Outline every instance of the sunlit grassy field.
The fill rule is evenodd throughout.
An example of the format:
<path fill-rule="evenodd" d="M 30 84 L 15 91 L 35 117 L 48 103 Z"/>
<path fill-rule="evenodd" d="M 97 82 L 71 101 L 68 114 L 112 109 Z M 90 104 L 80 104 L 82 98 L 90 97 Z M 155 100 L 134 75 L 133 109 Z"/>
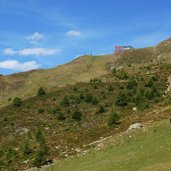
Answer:
<path fill-rule="evenodd" d="M 171 171 L 171 125 L 168 120 L 164 121 L 157 122 L 154 124 L 145 126 L 145 130 L 139 130 L 135 132 L 121 135 L 120 136 L 111 138 L 105 142 L 105 146 L 102 150 L 98 151 L 93 150 L 85 155 L 77 157 L 67 159 L 63 161 L 59 161 L 52 167 L 47 169 L 43 169 L 43 171 L 135 171 L 139 170 L 146 171 Z"/>

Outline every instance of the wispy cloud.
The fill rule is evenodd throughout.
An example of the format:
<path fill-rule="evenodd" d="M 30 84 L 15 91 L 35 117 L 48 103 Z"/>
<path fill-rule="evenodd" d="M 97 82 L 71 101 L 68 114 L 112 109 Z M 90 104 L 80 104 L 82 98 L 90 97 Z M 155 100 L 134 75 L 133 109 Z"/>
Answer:
<path fill-rule="evenodd" d="M 3 54 L 6 55 L 15 55 L 16 51 L 15 51 L 11 48 L 7 48 L 3 50 Z"/>
<path fill-rule="evenodd" d="M 14 55 L 29 56 L 49 56 L 54 55 L 59 53 L 60 51 L 59 49 L 55 49 L 39 48 L 28 48 L 19 50 L 15 50 L 11 48 L 7 48 L 3 50 L 2 54 L 5 55 Z"/>
<path fill-rule="evenodd" d="M 7 69 L 17 71 L 26 71 L 34 69 L 36 69 L 40 68 L 41 65 L 39 64 L 35 61 L 24 62 L 22 63 L 16 60 L 7 60 L 0 62 L 0 68 L 3 69 Z"/>
<path fill-rule="evenodd" d="M 29 43 L 33 44 L 37 44 L 45 38 L 45 36 L 44 35 L 39 33 L 40 32 L 37 32 L 33 33 L 33 34 L 26 37 L 26 39 Z"/>
<path fill-rule="evenodd" d="M 79 37 L 81 34 L 81 32 L 76 30 L 71 30 L 67 32 L 66 31 L 66 35 L 72 37 Z"/>
<path fill-rule="evenodd" d="M 146 34 L 137 36 L 133 37 L 135 38 L 130 42 L 137 47 L 144 47 L 153 46 L 166 39 L 170 36 L 168 35 L 162 34 L 157 32 L 157 33 Z"/>

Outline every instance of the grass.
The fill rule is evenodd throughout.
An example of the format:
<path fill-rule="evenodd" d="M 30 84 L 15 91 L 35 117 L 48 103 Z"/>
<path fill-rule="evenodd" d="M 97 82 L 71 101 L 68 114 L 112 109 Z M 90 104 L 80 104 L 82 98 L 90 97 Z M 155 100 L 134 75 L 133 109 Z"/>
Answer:
<path fill-rule="evenodd" d="M 171 165 L 170 163 L 171 159 L 171 125 L 168 120 L 163 120 L 165 121 L 156 122 L 152 124 L 146 125 L 145 128 L 148 131 L 139 130 L 132 133 L 124 134 L 117 137 L 115 136 L 104 142 L 105 146 L 102 150 L 98 151 L 92 150 L 85 155 L 82 155 L 78 157 L 69 158 L 65 160 L 61 161 L 57 161 L 55 165 L 47 169 L 42 169 L 42 171 L 115 171 L 113 170 L 120 171 L 135 171 L 139 170 L 144 171 L 171 171 Z"/>

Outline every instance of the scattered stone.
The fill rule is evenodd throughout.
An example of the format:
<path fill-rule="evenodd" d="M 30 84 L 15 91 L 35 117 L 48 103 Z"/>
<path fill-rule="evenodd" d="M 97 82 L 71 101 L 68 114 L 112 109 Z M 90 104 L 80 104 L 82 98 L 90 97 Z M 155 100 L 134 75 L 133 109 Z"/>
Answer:
<path fill-rule="evenodd" d="M 45 161 L 41 164 L 44 166 L 45 164 L 45 166 L 48 165 L 46 166 L 53 164 L 53 159 L 49 159 Z"/>
<path fill-rule="evenodd" d="M 20 127 L 18 128 L 17 128 L 15 132 L 21 134 L 19 135 L 27 134 L 29 131 L 29 129 Z"/>
<path fill-rule="evenodd" d="M 18 146 L 16 149 L 15 147 L 15 151 L 18 151 L 19 150 Z"/>
<path fill-rule="evenodd" d="M 76 152 L 80 153 L 82 151 L 78 148 L 76 148 L 75 151 Z"/>
<path fill-rule="evenodd" d="M 29 158 L 28 160 L 23 161 L 23 164 L 27 164 L 29 162 Z"/>
<path fill-rule="evenodd" d="M 138 129 L 143 128 L 143 125 L 139 123 L 137 123 L 130 125 L 130 127 L 128 129 L 128 131 L 135 129 Z"/>
<path fill-rule="evenodd" d="M 133 107 L 133 111 L 136 112 L 138 111 L 138 108 L 137 107 Z"/>

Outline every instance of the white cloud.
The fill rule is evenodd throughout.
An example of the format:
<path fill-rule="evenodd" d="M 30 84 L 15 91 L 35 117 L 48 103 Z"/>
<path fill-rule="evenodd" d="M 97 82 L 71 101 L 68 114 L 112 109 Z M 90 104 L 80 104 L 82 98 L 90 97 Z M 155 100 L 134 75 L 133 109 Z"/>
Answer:
<path fill-rule="evenodd" d="M 11 48 L 6 48 L 8 49 L 4 49 L 2 53 L 4 55 L 15 55 L 28 56 L 32 56 L 30 55 L 35 56 L 48 56 L 57 54 L 61 51 L 58 49 L 54 49 L 38 48 L 29 48 L 18 50 L 14 50 Z"/>
<path fill-rule="evenodd" d="M 28 42 L 32 44 L 37 44 L 46 37 L 44 35 L 37 32 L 36 32 L 31 35 L 26 37 L 26 40 L 30 41 Z"/>
<path fill-rule="evenodd" d="M 23 56 L 28 56 L 32 55 L 41 56 L 48 56 L 57 54 L 59 51 L 59 50 L 52 49 L 38 48 L 29 48 L 27 49 L 19 50 L 18 53 Z"/>
<path fill-rule="evenodd" d="M 81 32 L 76 30 L 71 30 L 67 32 L 66 31 L 66 35 L 72 37 L 79 37 L 81 34 Z"/>
<path fill-rule="evenodd" d="M 10 55 L 14 55 L 16 52 L 11 48 L 6 48 L 5 50 L 4 48 L 3 54 Z"/>
<path fill-rule="evenodd" d="M 15 60 L 8 60 L 0 62 L 0 68 L 3 69 L 8 69 L 18 71 L 26 71 L 34 69 L 38 69 L 40 67 L 40 63 L 39 65 L 36 61 L 32 61 L 20 63 L 19 61 Z"/>

